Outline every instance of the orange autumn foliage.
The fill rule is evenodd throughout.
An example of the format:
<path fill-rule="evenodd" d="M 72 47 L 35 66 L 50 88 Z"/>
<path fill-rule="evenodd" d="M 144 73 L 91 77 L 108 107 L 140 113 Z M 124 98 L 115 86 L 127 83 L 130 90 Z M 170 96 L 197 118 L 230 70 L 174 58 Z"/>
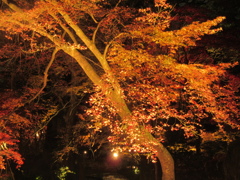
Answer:
<path fill-rule="evenodd" d="M 23 160 L 21 156 L 18 151 L 17 144 L 16 144 L 18 141 L 14 139 L 6 133 L 0 132 L 0 169 L 6 169 L 6 165 L 8 160 L 12 160 L 17 164 L 17 168 L 21 166 L 23 164 Z"/>
<path fill-rule="evenodd" d="M 135 150 L 139 152 L 146 152 L 156 154 L 161 162 L 163 173 L 163 180 L 174 180 L 174 164 L 170 154 L 162 143 L 165 139 L 164 134 L 167 130 L 176 130 L 183 129 L 186 137 L 191 137 L 199 134 L 198 128 L 201 128 L 203 119 L 207 119 L 217 124 L 220 133 L 224 136 L 225 132 L 224 126 L 228 125 L 233 129 L 239 129 L 239 119 L 238 98 L 235 94 L 240 84 L 234 82 L 240 78 L 229 75 L 227 68 L 235 65 L 228 64 L 209 65 L 195 64 L 182 64 L 177 62 L 175 58 L 179 48 L 195 46 L 201 36 L 217 33 L 221 28 L 213 28 L 225 19 L 220 17 L 204 22 L 195 22 L 176 30 L 172 30 L 170 24 L 172 18 L 170 13 L 172 6 L 164 0 L 155 0 L 155 7 L 127 12 L 131 10 L 117 5 L 110 10 L 104 6 L 107 1 L 93 0 L 52 0 L 36 1 L 33 8 L 25 9 L 3 0 L 10 10 L 1 11 L 0 28 L 10 34 L 19 34 L 26 43 L 23 47 L 25 52 L 31 53 L 53 49 L 52 59 L 44 72 L 44 80 L 43 84 L 47 84 L 48 70 L 55 58 L 55 54 L 59 51 L 66 54 L 76 61 L 95 86 L 95 93 L 90 100 L 92 107 L 88 112 L 92 119 L 92 124 L 89 124 L 89 128 L 93 128 L 97 131 L 106 126 L 111 130 L 112 134 L 109 139 L 114 145 L 118 145 L 121 150 Z M 174 118 L 174 123 L 168 122 Z"/>
<path fill-rule="evenodd" d="M 229 126 L 234 130 L 240 130 L 239 115 L 239 96 L 236 95 L 240 88 L 239 77 L 230 74 L 227 69 L 235 66 L 237 63 L 233 64 L 229 63 L 214 65 L 192 64 L 183 64 L 178 62 L 175 58 L 179 48 L 195 46 L 200 37 L 206 34 L 214 34 L 221 30 L 221 28 L 212 28 L 224 20 L 224 17 L 218 17 L 213 20 L 209 20 L 205 22 L 194 22 L 177 30 L 173 30 L 169 29 L 171 20 L 171 16 L 169 12 L 170 4 L 165 4 L 160 10 L 153 12 L 150 8 L 146 9 L 141 9 L 142 16 L 136 18 L 132 24 L 126 27 L 128 32 L 118 36 L 109 49 L 107 58 L 113 68 L 114 74 L 121 85 L 123 96 L 132 113 L 131 118 L 124 121 L 118 118 L 118 111 L 105 95 L 108 92 L 100 91 L 92 97 L 90 101 L 94 107 L 87 112 L 94 117 L 94 126 L 100 129 L 104 126 L 109 126 L 114 136 L 109 138 L 111 142 L 117 145 L 120 151 L 125 150 L 137 150 L 140 152 L 150 152 L 152 147 L 142 141 L 138 133 L 143 128 L 150 133 L 161 142 L 165 142 L 165 132 L 169 130 L 174 131 L 182 129 L 185 133 L 185 137 L 188 138 L 200 135 L 204 138 L 205 131 L 203 125 L 204 121 L 207 119 L 217 124 L 218 130 L 218 138 L 230 139 L 225 128 Z M 109 76 L 104 76 L 104 81 L 109 81 Z M 174 119 L 175 123 L 170 123 L 170 119 Z M 222 81 L 228 81 L 223 86 Z"/>

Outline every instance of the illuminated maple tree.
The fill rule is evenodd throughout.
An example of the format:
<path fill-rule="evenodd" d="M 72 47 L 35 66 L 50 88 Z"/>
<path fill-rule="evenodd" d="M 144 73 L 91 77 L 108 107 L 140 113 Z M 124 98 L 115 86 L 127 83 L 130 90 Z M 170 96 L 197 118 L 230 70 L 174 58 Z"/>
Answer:
<path fill-rule="evenodd" d="M 6 6 L 1 13 L 0 28 L 7 33 L 7 37 L 11 39 L 11 35 L 18 34 L 26 43 L 21 47 L 24 52 L 31 53 L 52 49 L 52 55 L 44 72 L 42 86 L 30 101 L 34 100 L 44 89 L 48 81 L 48 72 L 56 58 L 56 53 L 64 53 L 75 60 L 95 86 L 95 93 L 90 100 L 92 107 L 87 113 L 93 118 L 89 127 L 98 130 L 105 126 L 110 127 L 112 134 L 108 139 L 116 146 L 115 150 L 124 151 L 122 150 L 135 151 L 142 153 L 151 153 L 157 156 L 161 162 L 163 180 L 174 180 L 174 162 L 171 155 L 163 144 L 165 131 L 169 129 L 174 130 L 184 129 L 187 138 L 198 134 L 197 127 L 201 127 L 201 119 L 211 116 L 211 120 L 217 123 L 219 128 L 218 133 L 224 137 L 225 133 L 224 125 L 230 125 L 232 129 L 239 129 L 239 115 L 237 107 L 237 98 L 234 93 L 240 88 L 235 76 L 228 75 L 226 69 L 235 65 L 227 64 L 220 64 L 215 66 L 196 64 L 180 64 L 176 62 L 175 57 L 179 48 L 194 46 L 201 36 L 218 32 L 222 28 L 211 28 L 219 23 L 225 18 L 221 17 L 204 22 L 195 22 L 176 30 L 170 30 L 170 23 L 172 18 L 170 12 L 173 7 L 164 0 L 155 0 L 155 8 L 140 9 L 139 11 L 119 6 L 120 1 L 113 8 L 109 8 L 107 1 L 99 0 L 36 0 L 32 6 L 26 2 L 11 3 L 6 0 L 2 0 Z M 174 118 L 176 122 L 172 124 L 168 124 L 169 118 Z M 200 135 L 204 136 L 203 130 Z M 225 79 L 226 83 L 222 83 Z"/>

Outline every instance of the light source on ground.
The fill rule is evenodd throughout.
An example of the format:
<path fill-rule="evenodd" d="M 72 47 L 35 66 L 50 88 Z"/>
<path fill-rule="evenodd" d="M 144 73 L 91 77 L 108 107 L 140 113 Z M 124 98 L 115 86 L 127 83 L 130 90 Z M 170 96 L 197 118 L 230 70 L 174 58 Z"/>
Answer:
<path fill-rule="evenodd" d="M 116 152 L 114 152 L 113 155 L 114 158 L 116 158 L 120 155 Z"/>

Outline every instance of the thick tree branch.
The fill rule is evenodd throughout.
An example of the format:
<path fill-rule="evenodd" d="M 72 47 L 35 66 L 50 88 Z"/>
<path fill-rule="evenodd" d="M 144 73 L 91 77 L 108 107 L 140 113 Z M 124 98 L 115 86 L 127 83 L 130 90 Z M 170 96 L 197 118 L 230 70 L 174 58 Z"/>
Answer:
<path fill-rule="evenodd" d="M 89 39 L 78 25 L 74 22 L 73 21 L 70 16 L 59 7 L 57 10 L 61 15 L 67 24 L 75 31 L 77 35 L 85 44 L 95 56 L 99 61 L 102 67 L 106 73 L 108 73 L 111 80 L 112 87 L 107 90 L 107 96 L 112 99 L 115 104 L 115 105 L 118 110 L 121 117 L 123 118 L 130 115 L 130 111 L 127 106 L 125 101 L 122 97 L 121 87 L 110 71 L 111 69 L 107 61 L 101 53 L 93 42 Z M 26 25 L 16 20 L 11 19 L 6 21 L 9 22 L 14 23 L 22 27 L 27 28 L 33 30 L 46 37 L 50 40 L 56 45 L 58 49 L 62 49 L 65 52 L 71 56 L 76 59 L 76 60 L 90 79 L 95 85 L 100 86 L 103 90 L 104 92 L 107 87 L 103 82 L 99 76 L 94 69 L 84 57 L 77 49 L 67 44 L 62 42 L 58 36 L 49 34 L 45 29 L 37 28 L 35 25 L 34 27 L 32 22 Z M 56 2 L 52 1 L 51 2 L 54 6 Z M 15 8 L 15 6 L 14 5 L 15 10 L 19 12 L 19 9 Z M 6 3 L 8 2 L 5 0 L 5 4 Z M 36 98 L 35 96 L 34 99 Z"/>
<path fill-rule="evenodd" d="M 78 43 L 74 35 L 69 29 L 69 28 L 66 27 L 57 16 L 52 13 L 49 14 L 58 22 L 58 23 L 62 28 L 69 36 L 75 44 L 79 44 Z"/>
<path fill-rule="evenodd" d="M 70 16 L 66 13 L 60 10 L 58 10 L 59 12 L 62 16 L 68 25 L 75 31 L 78 36 L 85 44 L 89 49 L 95 56 L 99 61 L 103 68 L 106 72 L 111 70 L 109 69 L 111 69 L 108 63 L 96 46 L 85 34 L 79 26 L 75 23 L 73 21 Z"/>
<path fill-rule="evenodd" d="M 85 44 L 95 56 L 99 61 L 101 65 L 105 72 L 109 75 L 110 81 L 112 85 L 112 92 L 109 92 L 108 96 L 113 99 L 117 100 L 112 102 L 116 102 L 120 103 L 120 109 L 123 109 L 129 112 L 129 110 L 125 102 L 121 96 L 122 96 L 121 88 L 117 80 L 114 76 L 111 71 L 111 69 L 105 57 L 100 52 L 96 46 L 85 34 L 79 26 L 75 23 L 73 21 L 69 16 L 68 14 L 58 9 L 59 12 L 72 29 L 75 31 L 78 36 Z M 105 88 L 103 84 L 98 82 L 100 81 L 99 80 L 95 80 L 89 76 L 90 79 L 94 82 L 96 82 L 96 85 L 102 85 L 100 86 L 103 90 Z M 94 72 L 89 73 L 88 71 L 84 70 L 86 73 L 92 76 L 92 73 Z M 81 59 L 86 59 L 83 57 L 81 57 Z M 74 57 L 76 56 L 71 56 Z"/>
<path fill-rule="evenodd" d="M 55 48 L 53 52 L 50 60 L 46 68 L 45 69 L 43 79 L 43 84 L 41 88 L 35 96 L 29 100 L 29 104 L 31 102 L 39 96 L 46 86 L 47 84 L 48 78 L 48 74 L 49 70 L 52 65 L 55 59 L 56 55 L 56 53 L 60 50 L 57 48 Z"/>
<path fill-rule="evenodd" d="M 9 6 L 9 8 L 17 12 L 23 12 L 23 10 L 17 6 L 12 3 L 9 3 L 8 0 L 2 0 L 5 4 Z"/>
<path fill-rule="evenodd" d="M 97 74 L 95 70 L 78 50 L 74 48 L 69 47 L 65 47 L 63 48 L 62 48 L 64 52 L 68 54 L 72 57 L 75 58 L 75 59 L 82 68 L 91 81 L 96 85 L 100 86 L 104 86 L 103 85 L 101 78 Z"/>

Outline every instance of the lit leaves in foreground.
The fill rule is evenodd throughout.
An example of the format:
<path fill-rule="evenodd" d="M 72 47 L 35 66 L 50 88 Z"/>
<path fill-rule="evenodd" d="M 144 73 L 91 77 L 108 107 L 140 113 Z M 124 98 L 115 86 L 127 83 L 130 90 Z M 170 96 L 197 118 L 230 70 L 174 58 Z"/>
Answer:
<path fill-rule="evenodd" d="M 167 4 L 159 9 L 157 13 L 147 9 L 140 10 L 142 16 L 135 19 L 134 23 L 125 27 L 129 32 L 118 36 L 109 49 L 107 58 L 113 68 L 113 72 L 121 85 L 123 97 L 132 113 L 130 118 L 120 119 L 114 103 L 105 95 L 109 92 L 100 90 L 89 100 L 93 104 L 93 108 L 87 112 L 94 117 L 93 121 L 97 131 L 105 126 L 109 127 L 113 134 L 109 139 L 113 144 L 118 145 L 119 150 L 136 150 L 139 152 L 149 152 L 153 149 L 151 143 L 141 138 L 141 134 L 143 134 L 147 131 L 161 142 L 165 142 L 165 132 L 169 130 L 174 131 L 182 129 L 185 133 L 185 137 L 188 138 L 201 135 L 204 140 L 205 130 L 203 126 L 206 120 L 210 123 L 216 124 L 218 131 L 213 133 L 220 138 L 224 138 L 228 140 L 228 126 L 232 130 L 239 130 L 239 98 L 236 94 L 240 87 L 239 78 L 230 74 L 227 69 L 238 64 L 229 64 L 206 65 L 198 64 L 184 64 L 178 63 L 175 59 L 178 48 L 195 46 L 200 37 L 206 34 L 213 34 L 221 30 L 221 28 L 211 28 L 224 20 L 224 17 L 217 17 L 216 19 L 203 22 L 195 22 L 178 30 L 169 30 L 171 17 L 169 11 L 170 6 Z M 105 75 L 104 80 L 109 82 L 109 77 Z"/>

